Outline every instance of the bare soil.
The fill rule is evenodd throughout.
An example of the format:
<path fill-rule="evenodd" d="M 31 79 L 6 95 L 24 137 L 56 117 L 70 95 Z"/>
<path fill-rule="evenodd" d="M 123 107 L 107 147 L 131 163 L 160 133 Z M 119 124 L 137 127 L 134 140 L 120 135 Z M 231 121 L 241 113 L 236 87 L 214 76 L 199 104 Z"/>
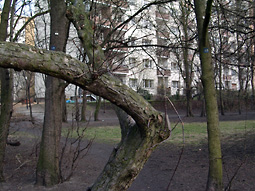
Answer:
<path fill-rule="evenodd" d="M 83 191 L 94 182 L 106 163 L 111 152 L 115 145 L 113 144 L 94 142 L 91 147 L 86 156 L 79 161 L 79 165 L 70 180 L 55 186 L 47 188 L 35 186 L 35 173 L 38 150 L 42 128 L 43 110 L 41 105 L 34 105 L 33 108 L 36 121 L 32 125 L 25 106 L 20 105 L 15 107 L 14 116 L 12 120 L 10 132 L 10 138 L 19 140 L 21 145 L 16 147 L 7 145 L 5 165 L 5 172 L 6 182 L 0 185 L 0 191 L 14 191 L 18 190 L 29 191 L 59 191 L 57 190 L 66 191 Z M 129 189 L 129 191 L 166 191 L 169 185 L 169 190 L 176 191 L 204 191 L 206 185 L 208 170 L 208 154 L 207 145 L 204 141 L 196 145 L 186 145 L 184 149 L 178 144 L 163 143 L 156 149 L 148 161 L 140 174 Z M 222 143 L 224 170 L 224 184 L 226 188 L 229 183 L 232 191 L 255 191 L 255 126 L 254 130 L 247 135 L 235 135 L 231 137 L 223 138 Z M 115 125 L 119 123 L 113 109 L 106 108 L 105 113 L 103 109 L 100 114 L 101 121 L 95 122 L 91 121 L 90 126 L 94 127 L 106 125 Z M 255 120 L 255 112 L 248 111 L 239 116 L 237 113 L 230 113 L 220 117 L 221 120 Z M 205 121 L 205 118 L 199 117 L 199 111 L 194 118 L 188 118 L 184 117 L 184 112 L 180 112 L 184 122 Z M 177 116 L 173 113 L 169 113 L 171 120 L 173 121 L 177 120 Z M 86 145 L 88 141 L 84 140 L 82 144 Z M 65 124 L 64 127 L 71 124 Z"/>

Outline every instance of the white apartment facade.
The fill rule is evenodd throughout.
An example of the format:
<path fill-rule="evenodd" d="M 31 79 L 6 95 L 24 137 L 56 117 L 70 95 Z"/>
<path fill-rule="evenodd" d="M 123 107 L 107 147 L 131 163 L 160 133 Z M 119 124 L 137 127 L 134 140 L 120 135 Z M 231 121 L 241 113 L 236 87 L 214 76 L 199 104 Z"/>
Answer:
<path fill-rule="evenodd" d="M 120 40 L 127 42 L 130 48 L 115 49 L 116 57 L 111 60 L 109 64 L 113 68 L 117 66 L 112 72 L 119 77 L 122 82 L 137 91 L 144 90 L 153 95 L 162 94 L 165 88 L 167 95 L 185 94 L 185 83 L 183 73 L 180 71 L 183 70 L 182 56 L 178 55 L 165 47 L 170 45 L 177 41 L 176 36 L 181 36 L 179 28 L 170 16 L 171 9 L 160 7 L 153 5 L 141 14 L 131 20 L 120 32 L 121 36 Z M 139 9 L 149 3 L 149 1 L 141 0 L 129 0 L 128 4 L 118 7 L 106 3 L 103 1 L 97 1 L 97 9 L 102 8 L 102 12 L 98 11 L 97 19 L 103 21 L 101 33 L 97 37 L 103 41 L 108 31 L 111 26 L 107 26 L 107 20 L 110 14 L 111 19 L 121 22 L 127 19 Z M 49 36 L 50 18 L 48 13 L 35 20 L 35 45 L 42 48 L 48 48 L 49 40 Z M 223 68 L 223 73 L 222 78 L 225 88 L 236 90 L 239 88 L 236 68 Z M 76 33 L 75 29 L 71 27 L 70 35 L 67 46 L 67 53 L 75 57 L 79 58 L 79 52 L 77 48 L 79 44 L 79 40 Z M 43 98 L 45 92 L 44 75 L 35 73 L 35 98 Z M 195 64 L 192 72 L 193 78 L 192 85 L 195 90 L 200 82 L 200 76 L 199 57 L 196 55 L 193 59 L 189 59 Z M 75 95 L 75 85 L 69 85 L 66 89 L 66 96 L 69 98 Z M 41 0 L 41 7 L 47 8 L 47 0 Z M 121 15 L 111 14 L 114 9 L 120 9 Z M 178 12 L 178 2 L 176 2 L 170 7 L 176 7 Z"/>

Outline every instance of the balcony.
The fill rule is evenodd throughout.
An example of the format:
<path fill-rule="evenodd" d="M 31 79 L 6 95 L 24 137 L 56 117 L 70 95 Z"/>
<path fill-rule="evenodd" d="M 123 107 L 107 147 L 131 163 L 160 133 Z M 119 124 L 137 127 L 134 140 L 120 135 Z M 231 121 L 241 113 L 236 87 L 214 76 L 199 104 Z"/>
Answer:
<path fill-rule="evenodd" d="M 167 48 L 157 48 L 156 53 L 157 56 L 159 57 L 163 57 L 168 58 L 170 54 L 170 50 Z"/>
<path fill-rule="evenodd" d="M 156 11 L 156 18 L 159 19 L 168 20 L 169 18 L 169 14 L 167 13 L 161 13 L 158 11 Z"/>
<path fill-rule="evenodd" d="M 160 76 L 170 76 L 171 74 L 171 73 L 170 69 L 157 69 L 157 75 Z"/>
<path fill-rule="evenodd" d="M 231 75 L 227 75 L 223 74 L 223 80 L 228 81 L 230 81 L 232 77 Z"/>
<path fill-rule="evenodd" d="M 127 74 L 129 71 L 128 67 L 120 65 L 114 65 L 112 68 L 113 73 L 116 74 Z"/>

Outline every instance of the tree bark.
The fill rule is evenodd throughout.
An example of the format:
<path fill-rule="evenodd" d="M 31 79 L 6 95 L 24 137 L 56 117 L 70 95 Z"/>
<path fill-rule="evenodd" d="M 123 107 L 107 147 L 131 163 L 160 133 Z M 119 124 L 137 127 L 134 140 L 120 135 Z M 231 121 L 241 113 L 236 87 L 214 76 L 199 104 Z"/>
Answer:
<path fill-rule="evenodd" d="M 87 190 L 92 191 L 102 191 L 107 190 L 112 191 L 127 190 L 144 165 L 148 158 L 148 157 L 156 147 L 159 142 L 153 137 L 155 132 L 153 133 L 148 133 L 144 134 L 139 127 L 135 122 L 128 114 L 119 108 L 117 106 L 115 109 L 120 123 L 121 131 L 121 141 L 118 146 L 114 148 L 106 165 L 103 171 L 98 178 L 95 183 L 92 187 Z M 152 123 L 147 125 L 151 127 L 157 124 Z"/>
<path fill-rule="evenodd" d="M 39 157 L 37 165 L 36 174 L 36 184 L 39 185 L 50 186 L 56 184 L 60 182 L 59 161 L 59 154 L 61 131 L 61 127 L 62 117 L 61 112 L 58 111 L 61 110 L 62 99 L 59 99 L 64 92 L 64 88 L 61 88 L 59 85 L 58 79 L 51 77 L 47 77 L 46 82 L 45 105 L 45 114 L 43 126 L 42 138 L 40 146 L 40 150 Z"/>
<path fill-rule="evenodd" d="M 36 178 L 36 184 L 39 185 L 49 186 L 57 184 L 60 182 L 59 158 L 60 146 L 61 131 L 62 125 L 62 101 L 61 97 L 63 96 L 66 85 L 62 80 L 48 76 L 46 78 L 45 107 L 45 113 L 40 151 L 39 157 L 37 165 Z M 66 3 L 62 0 L 52 0 L 50 3 L 51 11 L 50 9 L 51 23 L 50 46 L 50 50 L 65 51 L 66 44 L 68 36 L 69 24 L 69 20 L 65 17 L 66 9 Z"/>
<path fill-rule="evenodd" d="M 206 108 L 208 140 L 209 158 L 209 169 L 207 186 L 206 190 L 211 191 L 223 191 L 222 174 L 222 159 L 220 139 L 219 124 L 218 109 L 216 91 L 214 81 L 214 77 L 211 52 L 211 49 L 209 41 L 208 27 L 210 19 L 211 14 L 212 0 L 208 0 L 206 8 L 205 10 L 205 6 L 206 0 L 194 0 L 195 4 L 195 11 L 196 15 L 198 32 L 199 40 L 199 49 L 202 71 L 202 84 L 203 82 L 205 100 Z"/>
<path fill-rule="evenodd" d="M 6 144 L 11 115 L 12 113 L 12 104 L 13 100 L 12 89 L 13 80 L 12 73 L 9 69 L 6 69 L 0 68 L 1 92 L 1 103 L 0 124 L 0 182 L 1 182 L 5 181 L 3 172 L 4 160 L 5 156 Z M 7 37 L 7 32 L 9 15 L 11 7 L 11 0 L 5 0 L 4 6 L 3 9 L 1 16 L 0 31 L 0 39 L 1 41 L 5 41 Z"/>

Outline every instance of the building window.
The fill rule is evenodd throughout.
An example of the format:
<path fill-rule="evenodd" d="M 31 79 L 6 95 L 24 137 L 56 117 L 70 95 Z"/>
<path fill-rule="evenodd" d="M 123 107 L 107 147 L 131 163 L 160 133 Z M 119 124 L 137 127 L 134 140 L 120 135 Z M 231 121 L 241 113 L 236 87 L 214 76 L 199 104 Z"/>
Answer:
<path fill-rule="evenodd" d="M 130 5 L 136 5 L 137 1 L 135 0 L 129 0 L 128 3 L 129 1 Z"/>
<path fill-rule="evenodd" d="M 88 2 L 86 3 L 85 4 L 85 12 L 89 12 L 91 8 L 91 4 Z"/>
<path fill-rule="evenodd" d="M 229 68 L 227 67 L 224 68 L 224 73 L 225 75 L 229 75 Z"/>
<path fill-rule="evenodd" d="M 149 20 L 143 20 L 142 22 L 142 26 L 143 28 L 152 29 L 153 26 L 151 21 Z"/>
<path fill-rule="evenodd" d="M 227 89 L 231 89 L 231 82 L 229 81 L 225 81 L 225 88 Z"/>
<path fill-rule="evenodd" d="M 163 82 L 163 77 L 158 77 L 158 85 L 159 87 L 163 87 L 167 88 L 168 86 L 168 77 L 165 77 Z"/>
<path fill-rule="evenodd" d="M 236 83 L 232 83 L 232 90 L 237 90 L 237 84 Z"/>
<path fill-rule="evenodd" d="M 232 69 L 231 72 L 233 76 L 237 76 L 237 74 L 238 74 L 236 70 Z"/>
<path fill-rule="evenodd" d="M 151 44 L 151 40 L 146 39 L 142 39 L 142 45 L 150 45 Z"/>
<path fill-rule="evenodd" d="M 129 67 L 132 68 L 136 66 L 137 60 L 135 57 L 129 57 Z"/>
<path fill-rule="evenodd" d="M 152 68 L 152 60 L 147 59 L 143 59 L 143 64 L 145 68 Z"/>
<path fill-rule="evenodd" d="M 167 69 L 168 67 L 168 62 L 167 58 L 159 58 L 158 61 L 159 66 L 162 68 Z"/>
<path fill-rule="evenodd" d="M 132 88 L 137 88 L 137 79 L 129 79 L 129 86 Z"/>
<path fill-rule="evenodd" d="M 131 37 L 129 41 L 129 45 L 131 46 L 135 46 L 136 44 L 137 38 L 135 37 Z"/>
<path fill-rule="evenodd" d="M 146 88 L 153 88 L 154 86 L 154 81 L 149 79 L 144 79 L 143 82 L 143 87 Z"/>
<path fill-rule="evenodd" d="M 179 88 L 179 81 L 172 81 L 172 88 Z"/>
<path fill-rule="evenodd" d="M 116 18 L 117 22 L 123 22 L 124 20 L 123 15 L 120 13 L 116 15 Z"/>
<path fill-rule="evenodd" d="M 102 43 L 104 40 L 104 33 L 103 32 L 99 34 L 99 39 Z"/>
<path fill-rule="evenodd" d="M 171 69 L 174 70 L 179 70 L 179 67 L 177 63 L 171 63 Z"/>

